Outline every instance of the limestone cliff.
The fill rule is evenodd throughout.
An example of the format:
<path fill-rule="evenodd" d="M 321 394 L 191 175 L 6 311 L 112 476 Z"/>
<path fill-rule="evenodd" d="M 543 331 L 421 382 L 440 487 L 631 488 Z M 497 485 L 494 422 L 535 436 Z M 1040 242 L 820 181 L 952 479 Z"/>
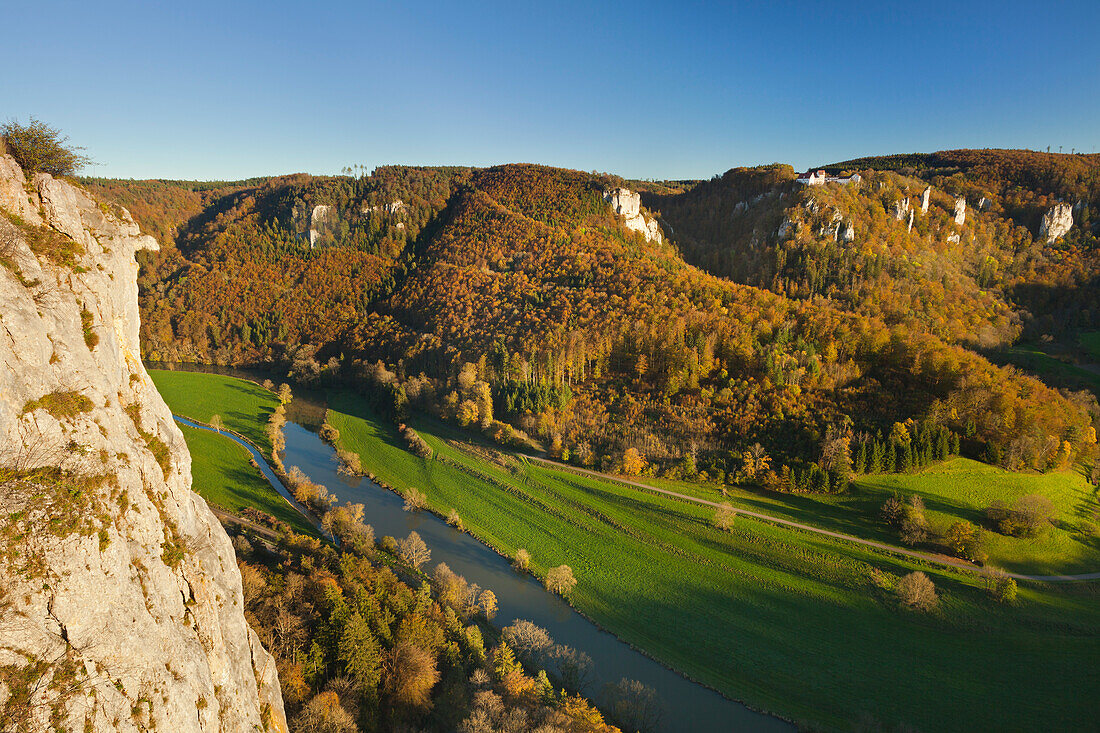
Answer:
<path fill-rule="evenodd" d="M 191 460 L 181 434 L 139 360 L 136 250 L 157 248 L 125 210 L 100 204 L 75 185 L 41 174 L 28 182 L 11 156 L 0 156 L 0 527 L 0 722 L 2 730 L 139 731 L 227 731 L 286 730 L 275 664 L 245 621 L 240 577 L 230 541 L 202 499 L 191 491 Z"/>
<path fill-rule="evenodd" d="M 1072 207 L 1067 203 L 1057 203 L 1042 216 L 1039 234 L 1040 238 L 1045 237 L 1048 245 L 1067 234 L 1073 227 L 1073 214 Z"/>
<path fill-rule="evenodd" d="M 630 230 L 640 232 L 649 241 L 659 243 L 663 242 L 663 234 L 657 221 L 642 212 L 640 194 L 625 188 L 618 188 L 605 192 L 604 197 L 611 206 L 615 214 L 623 217 L 625 227 Z"/>

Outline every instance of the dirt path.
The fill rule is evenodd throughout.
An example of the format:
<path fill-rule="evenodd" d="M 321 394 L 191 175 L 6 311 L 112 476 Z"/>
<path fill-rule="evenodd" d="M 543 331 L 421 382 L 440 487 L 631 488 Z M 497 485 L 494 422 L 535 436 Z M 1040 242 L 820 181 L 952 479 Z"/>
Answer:
<path fill-rule="evenodd" d="M 228 512 L 218 507 L 208 504 L 210 509 L 220 521 L 233 523 L 251 530 L 262 537 L 275 543 L 278 543 L 280 536 L 277 532 L 267 527 Z"/>
<path fill-rule="evenodd" d="M 981 573 L 981 568 L 965 561 L 941 555 L 928 554 L 832 531 L 754 511 L 735 507 L 738 514 L 752 517 L 777 524 L 833 538 L 851 542 L 928 562 L 955 567 Z M 589 475 L 685 501 L 718 508 L 721 504 L 653 486 L 621 477 L 583 469 L 547 459 L 523 454 L 524 458 L 573 472 Z M 1020 580 L 1051 582 L 1084 581 L 1100 579 L 1100 572 L 1072 575 L 1031 575 L 1005 572 L 1008 577 Z"/>

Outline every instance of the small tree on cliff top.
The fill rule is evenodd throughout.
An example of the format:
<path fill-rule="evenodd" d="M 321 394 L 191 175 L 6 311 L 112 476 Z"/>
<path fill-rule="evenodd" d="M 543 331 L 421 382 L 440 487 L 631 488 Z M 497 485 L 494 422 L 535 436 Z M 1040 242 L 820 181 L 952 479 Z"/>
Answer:
<path fill-rule="evenodd" d="M 7 122 L 0 128 L 0 132 L 7 149 L 29 176 L 39 172 L 57 176 L 73 175 L 76 171 L 93 161 L 81 152 L 84 148 L 69 145 L 67 136 L 62 135 L 60 131 L 31 116 L 29 123 L 24 125 L 14 120 Z"/>

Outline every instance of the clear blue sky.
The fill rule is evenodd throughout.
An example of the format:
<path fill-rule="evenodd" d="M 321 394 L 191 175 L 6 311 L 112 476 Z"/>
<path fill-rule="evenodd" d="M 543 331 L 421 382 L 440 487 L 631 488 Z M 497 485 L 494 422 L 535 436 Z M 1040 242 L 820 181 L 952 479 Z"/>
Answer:
<path fill-rule="evenodd" d="M 0 119 L 38 117 L 61 128 L 101 163 L 89 173 L 121 177 L 232 178 L 291 172 L 333 173 L 350 164 L 486 164 L 526 161 L 648 178 L 704 178 L 732 167 L 782 161 L 800 168 L 862 155 L 969 147 L 1100 150 L 1100 2 L 824 2 L 483 2 L 248 2 L 191 0 L 114 2 L 35 0 L 9 4 L 4 10 L 5 39 L 0 44 Z"/>

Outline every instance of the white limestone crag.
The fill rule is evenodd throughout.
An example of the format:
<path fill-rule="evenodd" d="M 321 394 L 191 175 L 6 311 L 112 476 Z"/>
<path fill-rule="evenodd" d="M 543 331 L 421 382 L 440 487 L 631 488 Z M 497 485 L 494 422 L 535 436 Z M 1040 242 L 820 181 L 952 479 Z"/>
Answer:
<path fill-rule="evenodd" d="M 906 214 L 910 211 L 910 202 L 908 196 L 895 202 L 894 207 L 894 218 L 900 221 L 905 218 Z"/>
<path fill-rule="evenodd" d="M 604 198 L 611 206 L 615 214 L 624 218 L 624 226 L 629 230 L 642 233 L 647 241 L 659 243 L 663 242 L 663 234 L 657 221 L 642 210 L 641 205 L 640 194 L 625 188 L 618 188 L 604 192 Z"/>
<path fill-rule="evenodd" d="M 1048 244 L 1052 243 L 1066 234 L 1073 228 L 1073 210 L 1069 203 L 1057 203 L 1044 214 L 1041 221 L 1039 234 L 1040 238 L 1045 237 Z"/>
<path fill-rule="evenodd" d="M 0 600 L 0 669 L 26 671 L 27 688 L 18 688 L 18 675 L 0 676 L 0 711 L 13 694 L 29 691 L 31 704 L 15 719 L 3 721 L 3 730 L 136 731 L 286 731 L 276 665 L 245 621 L 241 580 L 230 541 L 204 501 L 191 491 L 190 457 L 182 435 L 140 361 L 135 251 L 158 248 L 123 209 L 99 204 L 75 185 L 40 174 L 28 182 L 13 159 L 0 155 L 0 207 L 29 224 L 43 222 L 55 238 L 70 237 L 78 246 L 75 265 L 61 265 L 29 248 L 26 231 L 0 216 L 0 244 L 7 264 L 0 264 L 0 469 Z M 48 409 L 59 396 L 75 400 L 76 410 Z M 90 484 L 75 495 L 67 488 L 83 478 Z M 65 472 L 51 483 L 45 466 Z"/>
<path fill-rule="evenodd" d="M 932 186 L 927 186 L 922 193 L 920 208 L 922 214 L 927 214 L 929 209 L 930 202 L 930 198 L 932 190 Z"/>
<path fill-rule="evenodd" d="M 314 247 L 316 242 L 320 237 L 326 224 L 328 223 L 331 209 L 328 205 L 315 205 L 311 213 L 309 235 L 311 249 Z"/>
<path fill-rule="evenodd" d="M 819 230 L 819 236 L 836 241 L 840 241 L 843 216 L 838 210 L 834 209 L 831 217 L 828 222 L 822 224 Z"/>
<path fill-rule="evenodd" d="M 958 197 L 955 202 L 953 218 L 956 225 L 961 226 L 965 225 L 966 211 L 966 202 L 964 197 Z"/>

